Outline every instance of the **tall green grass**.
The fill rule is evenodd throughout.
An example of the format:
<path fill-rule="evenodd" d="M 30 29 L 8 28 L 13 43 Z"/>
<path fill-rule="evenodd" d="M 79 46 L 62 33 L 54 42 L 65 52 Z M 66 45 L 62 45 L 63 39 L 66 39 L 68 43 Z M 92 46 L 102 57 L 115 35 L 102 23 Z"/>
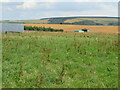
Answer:
<path fill-rule="evenodd" d="M 86 34 L 68 33 L 53 33 L 39 32 L 36 32 L 32 33 L 25 33 L 7 34 L 3 34 L 3 58 L 2 62 L 3 67 L 2 71 L 3 71 L 2 77 L 3 81 L 3 88 L 114 88 L 118 87 L 118 40 L 117 35 L 113 34 L 94 34 L 90 34 L 84 33 Z"/>

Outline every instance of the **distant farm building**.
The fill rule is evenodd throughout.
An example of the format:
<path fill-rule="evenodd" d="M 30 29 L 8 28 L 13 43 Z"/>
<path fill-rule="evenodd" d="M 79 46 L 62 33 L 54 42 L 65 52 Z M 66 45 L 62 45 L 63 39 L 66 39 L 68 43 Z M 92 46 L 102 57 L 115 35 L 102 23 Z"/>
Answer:
<path fill-rule="evenodd" d="M 24 25 L 20 23 L 0 23 L 0 33 L 5 33 L 14 32 L 12 33 L 17 32 L 24 32 Z"/>
<path fill-rule="evenodd" d="M 85 31 L 77 30 L 75 31 L 73 32 L 83 32 Z"/>
<path fill-rule="evenodd" d="M 77 30 L 73 32 L 89 32 L 89 30 L 87 29 L 83 29 L 81 30 Z"/>
<path fill-rule="evenodd" d="M 88 29 L 82 29 L 82 31 L 86 32 L 90 32 L 89 31 Z"/>

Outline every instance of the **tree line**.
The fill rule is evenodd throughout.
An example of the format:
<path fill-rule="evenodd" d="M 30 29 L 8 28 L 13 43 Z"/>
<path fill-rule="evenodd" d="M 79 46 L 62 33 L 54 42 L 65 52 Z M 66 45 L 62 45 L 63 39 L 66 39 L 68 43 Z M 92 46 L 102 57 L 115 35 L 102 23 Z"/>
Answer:
<path fill-rule="evenodd" d="M 44 31 L 57 32 L 63 32 L 65 30 L 61 29 L 54 29 L 49 27 L 49 28 L 42 27 L 32 26 L 24 26 L 24 30 L 35 31 Z"/>

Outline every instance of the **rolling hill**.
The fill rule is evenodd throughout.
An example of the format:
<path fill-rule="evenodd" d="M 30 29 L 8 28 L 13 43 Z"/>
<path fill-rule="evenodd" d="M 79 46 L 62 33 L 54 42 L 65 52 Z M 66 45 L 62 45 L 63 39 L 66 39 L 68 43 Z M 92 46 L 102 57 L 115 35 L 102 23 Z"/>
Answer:
<path fill-rule="evenodd" d="M 110 26 L 118 26 L 118 17 L 53 17 L 51 18 L 44 18 L 40 19 L 28 20 L 23 20 L 9 21 L 0 21 L 0 22 L 5 23 L 17 23 L 32 24 L 61 24 L 76 25 L 95 25 Z"/>

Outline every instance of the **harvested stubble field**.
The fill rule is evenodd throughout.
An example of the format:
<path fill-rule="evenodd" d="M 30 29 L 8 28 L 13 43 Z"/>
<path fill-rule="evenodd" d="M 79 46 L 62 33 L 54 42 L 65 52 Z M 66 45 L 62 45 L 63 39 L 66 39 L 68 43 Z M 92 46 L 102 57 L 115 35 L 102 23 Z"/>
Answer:
<path fill-rule="evenodd" d="M 33 26 L 44 27 L 48 28 L 49 27 L 56 29 L 64 29 L 64 31 L 71 32 L 75 31 L 76 30 L 80 30 L 84 28 L 86 28 L 90 30 L 91 31 L 101 33 L 118 33 L 118 26 L 95 26 L 91 25 L 93 26 L 87 25 L 67 25 L 53 24 L 25 24 L 25 26 Z"/>
<path fill-rule="evenodd" d="M 57 88 L 114 88 L 118 87 L 118 35 L 116 34 L 93 33 L 83 33 L 79 34 L 75 33 L 61 33 L 39 32 L 33 32 L 29 33 L 25 33 L 7 34 L 3 34 L 3 51 L 2 70 L 3 88 Z"/>

